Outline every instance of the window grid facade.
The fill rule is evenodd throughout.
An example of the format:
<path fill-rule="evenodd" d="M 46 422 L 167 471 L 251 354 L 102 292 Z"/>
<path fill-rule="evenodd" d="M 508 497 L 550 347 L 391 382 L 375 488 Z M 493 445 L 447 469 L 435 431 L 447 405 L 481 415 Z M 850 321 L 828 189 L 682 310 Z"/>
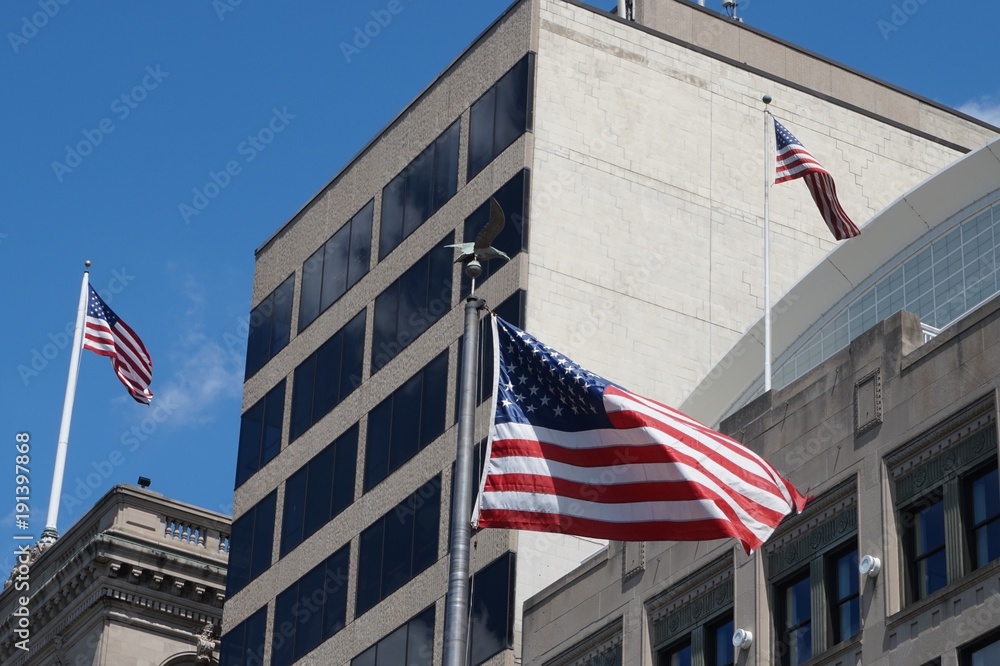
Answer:
<path fill-rule="evenodd" d="M 995 524 L 1000 491 L 994 471 L 997 467 L 996 407 L 991 395 L 967 407 L 940 425 L 924 433 L 886 458 L 890 474 L 902 549 L 904 601 L 908 606 L 949 587 L 973 571 L 1000 557 Z"/>
<path fill-rule="evenodd" d="M 860 583 L 858 569 L 858 520 L 856 481 L 852 478 L 809 503 L 802 514 L 786 521 L 764 545 L 765 569 L 769 586 L 774 638 L 774 663 L 781 666 L 797 666 L 860 634 Z"/>
<path fill-rule="evenodd" d="M 269 360 L 288 344 L 290 336 L 291 316 L 294 292 L 294 274 L 289 277 L 250 312 L 245 373 L 245 379 L 249 379 Z"/>
<path fill-rule="evenodd" d="M 793 356 L 776 368 L 774 375 L 774 386 L 780 388 L 786 386 L 846 346 L 858 335 L 901 309 L 917 313 L 924 324 L 937 328 L 945 327 L 996 293 L 1000 289 L 997 271 L 1000 266 L 1000 201 L 973 215 L 940 238 L 917 251 L 857 298 L 817 332 Z"/>

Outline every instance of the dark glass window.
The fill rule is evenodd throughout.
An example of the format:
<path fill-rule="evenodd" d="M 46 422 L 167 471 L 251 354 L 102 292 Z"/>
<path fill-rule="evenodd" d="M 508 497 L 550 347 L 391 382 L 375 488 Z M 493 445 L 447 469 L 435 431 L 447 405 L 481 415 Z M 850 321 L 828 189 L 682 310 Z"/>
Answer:
<path fill-rule="evenodd" d="M 460 121 L 456 121 L 383 189 L 379 241 L 379 260 L 383 259 L 396 247 L 453 196 L 457 190 L 457 169 L 460 129 Z"/>
<path fill-rule="evenodd" d="M 518 173 L 492 195 L 505 213 L 505 225 L 502 231 L 493 241 L 493 247 L 502 251 L 512 258 L 522 251 L 527 250 L 528 204 L 529 200 L 530 172 L 526 169 Z M 472 242 L 488 221 L 490 212 L 490 200 L 488 199 L 465 220 L 463 231 L 463 242 Z M 477 285 L 481 285 L 489 277 L 507 262 L 502 259 L 484 261 L 481 274 L 477 279 Z M 468 294 L 471 290 L 471 279 L 462 271 L 462 294 Z"/>
<path fill-rule="evenodd" d="M 264 644 L 266 629 L 267 606 L 266 605 L 222 636 L 219 666 L 262 666 L 264 662 Z"/>
<path fill-rule="evenodd" d="M 659 666 L 692 666 L 692 647 L 690 641 L 688 640 L 667 648 L 660 653 Z"/>
<path fill-rule="evenodd" d="M 375 308 L 371 369 L 372 375 L 397 355 L 451 309 L 452 268 L 453 250 L 443 246 L 451 240 L 446 236 L 426 255 L 419 260 L 396 281 L 387 287 L 375 300 Z"/>
<path fill-rule="evenodd" d="M 294 273 L 250 311 L 248 341 L 245 371 L 245 379 L 249 379 L 289 342 L 294 283 Z"/>
<path fill-rule="evenodd" d="M 351 666 L 429 666 L 433 665 L 434 629 L 435 607 L 431 606 L 351 661 Z"/>
<path fill-rule="evenodd" d="M 994 666 L 1000 663 L 1000 637 L 995 634 L 978 640 L 970 646 L 960 651 L 960 662 L 961 666 Z"/>
<path fill-rule="evenodd" d="M 278 595 L 275 605 L 272 646 L 272 666 L 288 666 L 306 654 L 345 626 L 348 581 L 349 575 L 349 544 L 341 548 Z"/>
<path fill-rule="evenodd" d="M 467 179 L 471 179 L 526 131 L 530 130 L 532 123 L 531 116 L 534 63 L 534 54 L 529 53 L 508 71 L 500 80 L 472 105 L 470 112 L 470 140 Z"/>
<path fill-rule="evenodd" d="M 276 501 L 276 491 L 272 491 L 232 524 L 227 579 L 227 597 L 231 597 L 270 567 L 272 551 Z"/>
<path fill-rule="evenodd" d="M 361 533 L 356 608 L 356 617 L 361 615 L 435 562 L 437 557 L 440 510 L 440 493 L 441 479 L 439 475 L 429 481 Z"/>
<path fill-rule="evenodd" d="M 832 633 L 831 645 L 850 639 L 860 632 L 860 605 L 858 559 L 858 551 L 856 546 L 830 557 L 828 568 L 828 599 L 831 607 Z"/>
<path fill-rule="evenodd" d="M 797 666 L 812 658 L 812 623 L 810 577 L 808 571 L 797 578 L 779 587 L 778 598 L 778 609 L 779 623 L 777 628 L 780 636 L 779 640 L 787 649 L 781 652 L 783 665 Z"/>
<path fill-rule="evenodd" d="M 284 379 L 242 415 L 238 448 L 235 487 L 239 487 L 257 471 L 277 455 L 281 447 L 281 435 L 285 396 L 285 382 Z"/>
<path fill-rule="evenodd" d="M 448 354 L 446 350 L 370 411 L 366 448 L 364 486 L 366 492 L 438 437 L 445 430 L 447 388 Z"/>
<path fill-rule="evenodd" d="M 294 374 L 290 436 L 293 441 L 347 397 L 361 381 L 363 351 L 365 338 L 365 311 L 363 310 L 329 339 L 297 367 Z"/>
<path fill-rule="evenodd" d="M 300 332 L 336 301 L 369 271 L 374 201 L 370 201 L 332 236 L 329 240 L 304 262 L 298 326 Z"/>
<path fill-rule="evenodd" d="M 353 500 L 359 425 L 355 424 L 287 479 L 285 487 L 280 552 L 282 558 L 303 541 L 308 538 L 350 505 Z"/>
<path fill-rule="evenodd" d="M 706 666 L 735 666 L 735 652 L 732 640 L 734 632 L 734 624 L 731 614 L 706 628 L 705 657 L 704 662 Z"/>
<path fill-rule="evenodd" d="M 514 573 L 515 557 L 509 551 L 473 575 L 471 589 L 471 626 L 469 635 L 470 653 L 470 664 L 480 664 L 499 652 L 513 646 Z"/>
<path fill-rule="evenodd" d="M 969 537 L 972 568 L 977 569 L 1000 557 L 1000 485 L 998 485 L 998 469 L 994 467 L 967 480 L 967 505 L 971 520 L 969 521 L 970 533 Z"/>
<path fill-rule="evenodd" d="M 940 491 L 923 498 L 916 506 L 904 512 L 904 546 L 908 568 L 910 600 L 915 601 L 930 595 L 945 586 L 948 582 L 944 519 L 944 500 Z"/>

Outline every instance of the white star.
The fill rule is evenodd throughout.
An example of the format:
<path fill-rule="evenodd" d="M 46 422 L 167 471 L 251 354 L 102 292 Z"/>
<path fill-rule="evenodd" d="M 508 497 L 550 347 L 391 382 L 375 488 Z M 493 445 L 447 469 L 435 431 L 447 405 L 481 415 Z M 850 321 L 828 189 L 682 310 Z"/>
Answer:
<path fill-rule="evenodd" d="M 529 404 L 526 408 L 526 410 L 528 413 L 532 413 L 536 410 L 535 406 Z"/>
<path fill-rule="evenodd" d="M 542 406 L 547 406 L 550 401 L 549 395 L 543 394 L 544 395 L 540 398 L 540 402 Z"/>
<path fill-rule="evenodd" d="M 513 403 L 509 400 L 505 398 L 502 402 L 502 403 L 505 408 L 510 407 Z"/>
<path fill-rule="evenodd" d="M 512 391 L 513 389 L 513 385 L 509 380 L 505 386 L 505 389 L 508 391 Z"/>
<path fill-rule="evenodd" d="M 520 384 L 524 384 L 527 382 L 528 378 L 523 374 L 518 377 L 519 381 Z"/>
<path fill-rule="evenodd" d="M 536 395 L 539 390 L 541 390 L 536 386 L 532 386 L 528 388 L 532 396 Z"/>
<path fill-rule="evenodd" d="M 554 415 L 558 417 L 562 415 L 562 407 L 557 405 L 554 410 Z"/>

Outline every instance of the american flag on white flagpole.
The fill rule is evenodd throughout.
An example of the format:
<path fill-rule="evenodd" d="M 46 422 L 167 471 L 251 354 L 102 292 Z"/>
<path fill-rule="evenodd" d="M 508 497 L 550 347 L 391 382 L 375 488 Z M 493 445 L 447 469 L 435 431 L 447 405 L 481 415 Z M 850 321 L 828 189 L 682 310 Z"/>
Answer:
<path fill-rule="evenodd" d="M 859 235 L 860 231 L 844 210 L 839 202 L 833 177 L 787 129 L 774 119 L 776 139 L 776 159 L 777 163 L 775 184 L 799 178 L 804 180 L 824 220 L 837 240 L 843 240 Z"/>
<path fill-rule="evenodd" d="M 693 541 L 737 537 L 748 552 L 758 549 L 787 514 L 803 509 L 807 500 L 763 458 L 738 442 L 661 403 L 631 393 L 586 370 L 523 331 L 493 316 L 495 373 L 494 418 L 486 467 L 474 521 L 478 526 L 533 530 L 626 541 L 651 540 Z"/>
<path fill-rule="evenodd" d="M 137 401 L 149 405 L 154 394 L 148 389 L 151 379 L 152 363 L 148 352 L 138 335 L 110 309 L 93 288 L 89 287 L 90 292 L 85 320 L 83 348 L 111 358 L 115 372 L 130 394 Z"/>

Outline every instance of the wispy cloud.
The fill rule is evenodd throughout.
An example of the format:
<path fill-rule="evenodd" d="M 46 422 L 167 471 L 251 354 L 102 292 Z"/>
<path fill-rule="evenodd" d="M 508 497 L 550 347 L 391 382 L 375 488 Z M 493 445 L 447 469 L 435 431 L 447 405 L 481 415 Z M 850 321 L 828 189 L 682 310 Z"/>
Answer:
<path fill-rule="evenodd" d="M 189 302 L 185 314 L 185 336 L 178 340 L 170 354 L 172 374 L 161 383 L 156 395 L 171 412 L 170 421 L 177 425 L 198 425 L 212 421 L 217 413 L 217 404 L 220 400 L 240 398 L 242 394 L 244 359 L 229 346 L 225 345 L 221 335 L 212 338 L 204 332 L 204 312 L 207 305 L 205 288 L 191 275 L 185 279 L 183 292 Z"/>
<path fill-rule="evenodd" d="M 966 102 L 958 107 L 958 110 L 971 116 L 978 118 L 1000 128 L 1000 96 L 990 95 L 983 96 Z"/>

